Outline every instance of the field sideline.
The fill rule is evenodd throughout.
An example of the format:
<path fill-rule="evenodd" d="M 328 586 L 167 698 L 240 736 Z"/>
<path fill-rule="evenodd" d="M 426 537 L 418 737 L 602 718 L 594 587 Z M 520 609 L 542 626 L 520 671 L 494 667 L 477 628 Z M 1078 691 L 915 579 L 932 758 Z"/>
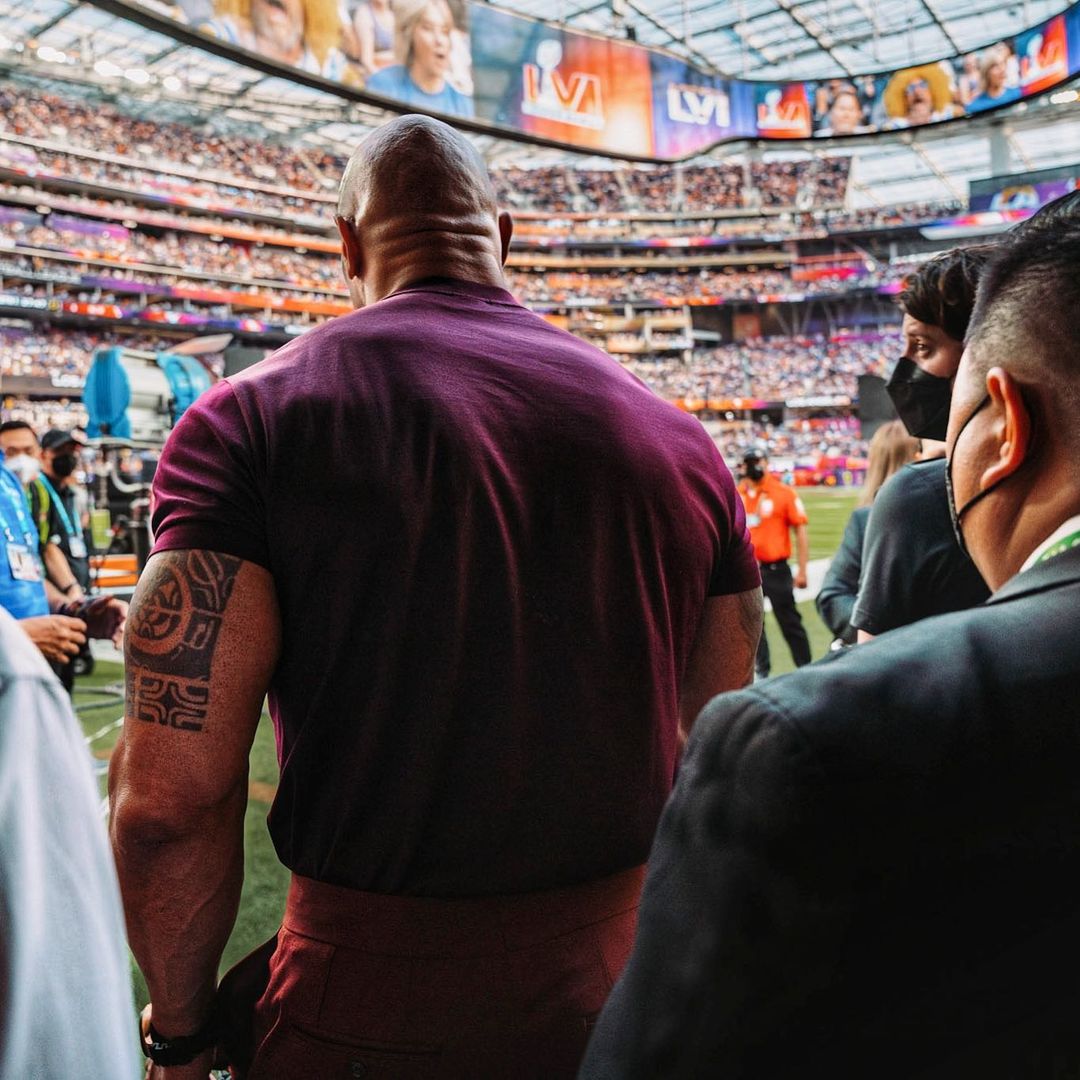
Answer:
<path fill-rule="evenodd" d="M 283 909 L 289 874 L 278 862 L 269 839 L 265 819 L 277 780 L 277 766 L 273 735 L 269 720 L 264 714 L 251 753 L 249 799 L 246 821 L 245 878 L 237 921 L 223 958 L 222 971 L 276 931 Z M 98 735 L 91 747 L 102 768 L 101 786 L 104 794 L 104 766 L 118 733 L 111 725 L 120 716 L 123 679 L 121 664 L 99 662 L 92 675 L 77 681 L 75 703 L 86 736 Z M 851 489 L 800 489 L 809 519 L 810 559 L 830 558 L 835 551 L 847 520 L 859 494 Z M 811 601 L 800 605 L 815 659 L 826 652 L 831 636 L 818 617 Z M 791 669 L 790 655 L 771 614 L 766 617 L 775 675 Z M 141 1007 L 148 1001 L 144 982 L 132 964 L 137 1007 Z"/>

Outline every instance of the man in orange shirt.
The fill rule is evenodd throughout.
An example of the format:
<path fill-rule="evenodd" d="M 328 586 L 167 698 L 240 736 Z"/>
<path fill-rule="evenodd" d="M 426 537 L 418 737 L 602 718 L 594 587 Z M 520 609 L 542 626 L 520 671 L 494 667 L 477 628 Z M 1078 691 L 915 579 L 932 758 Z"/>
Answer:
<path fill-rule="evenodd" d="M 806 588 L 808 559 L 807 517 L 803 504 L 794 491 L 769 473 L 767 454 L 763 448 L 750 448 L 744 454 L 744 477 L 738 487 L 744 506 L 752 543 L 760 566 L 764 595 L 769 600 L 795 664 L 800 667 L 811 662 L 809 641 L 793 595 L 793 587 Z M 771 666 L 769 648 L 763 629 L 756 657 L 756 671 L 759 678 L 768 677 Z M 790 531 L 795 529 L 798 558 L 798 571 L 793 577 L 788 561 L 791 555 Z"/>

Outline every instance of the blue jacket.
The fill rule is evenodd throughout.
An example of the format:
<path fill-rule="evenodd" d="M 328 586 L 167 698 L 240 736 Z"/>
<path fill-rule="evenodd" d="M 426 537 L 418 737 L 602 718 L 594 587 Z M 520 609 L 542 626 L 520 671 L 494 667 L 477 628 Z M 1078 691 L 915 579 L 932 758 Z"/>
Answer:
<path fill-rule="evenodd" d="M 49 614 L 49 610 L 44 585 L 44 572 L 38 556 L 39 538 L 32 519 L 24 491 L 18 479 L 9 469 L 0 464 L 0 540 L 3 544 L 3 550 L 0 554 L 0 605 L 17 619 Z M 12 548 L 26 549 L 30 558 L 37 562 L 39 579 L 35 581 L 17 580 L 12 569 Z"/>

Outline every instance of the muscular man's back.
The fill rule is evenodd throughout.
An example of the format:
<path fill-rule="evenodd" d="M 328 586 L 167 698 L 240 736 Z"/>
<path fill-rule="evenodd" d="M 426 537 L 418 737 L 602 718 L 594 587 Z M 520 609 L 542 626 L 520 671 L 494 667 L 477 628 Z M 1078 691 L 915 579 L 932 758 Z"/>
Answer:
<path fill-rule="evenodd" d="M 303 876 L 374 892 L 464 896 L 546 889 L 595 878 L 643 862 L 673 773 L 680 682 L 707 595 L 750 589 L 757 577 L 744 545 L 736 494 L 714 448 L 698 424 L 658 400 L 607 357 L 522 309 L 504 289 L 437 279 L 424 282 L 309 335 L 205 398 L 184 422 L 206 430 L 172 441 L 161 467 L 161 487 L 173 498 L 202 500 L 207 536 L 187 522 L 170 532 L 170 504 L 161 506 L 158 547 L 211 547 L 260 564 L 272 571 L 282 611 L 283 659 L 270 693 L 281 744 L 282 778 L 269 823 L 282 861 Z M 215 447 L 213 461 L 200 455 L 198 446 Z"/>

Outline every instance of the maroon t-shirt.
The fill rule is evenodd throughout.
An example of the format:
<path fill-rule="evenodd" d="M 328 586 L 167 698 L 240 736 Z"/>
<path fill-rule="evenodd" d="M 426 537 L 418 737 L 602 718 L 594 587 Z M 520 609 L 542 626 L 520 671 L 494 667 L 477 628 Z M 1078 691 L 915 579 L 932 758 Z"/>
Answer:
<path fill-rule="evenodd" d="M 674 773 L 679 686 L 707 595 L 750 590 L 760 581 L 739 497 L 714 444 L 697 422 L 662 401 L 605 354 L 527 311 L 503 289 L 440 279 L 417 284 L 359 312 L 337 318 L 210 390 L 188 410 L 168 441 L 155 477 L 155 550 L 210 549 L 260 564 L 273 574 L 283 619 L 283 654 L 269 693 L 282 776 L 268 822 L 279 857 L 294 872 L 324 881 L 387 894 L 472 895 L 552 888 L 602 876 L 644 861 Z"/>

